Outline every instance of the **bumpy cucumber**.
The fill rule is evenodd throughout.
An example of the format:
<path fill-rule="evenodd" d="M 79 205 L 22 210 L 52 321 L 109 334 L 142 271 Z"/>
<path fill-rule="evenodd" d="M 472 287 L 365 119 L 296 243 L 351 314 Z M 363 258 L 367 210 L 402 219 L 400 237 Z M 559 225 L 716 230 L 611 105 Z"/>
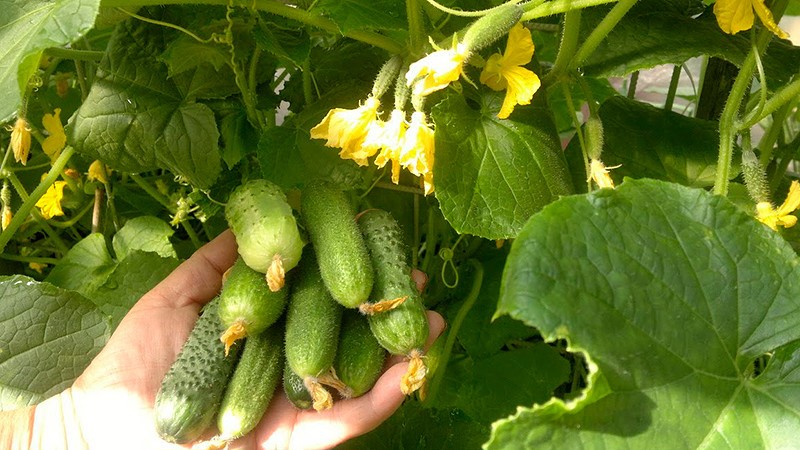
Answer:
<path fill-rule="evenodd" d="M 303 379 L 293 372 L 288 364 L 284 365 L 283 383 L 284 391 L 287 397 L 292 404 L 299 409 L 310 409 L 312 406 L 312 398 L 305 386 Z"/>
<path fill-rule="evenodd" d="M 324 377 L 331 369 L 335 356 L 343 308 L 332 299 L 320 275 L 316 261 L 309 250 L 300 265 L 298 274 L 293 280 L 286 320 L 285 345 L 286 360 L 292 371 L 302 378 L 314 401 L 314 409 L 325 409 L 331 406 L 332 399 L 325 389 L 319 385 L 320 377 Z"/>
<path fill-rule="evenodd" d="M 392 354 L 408 356 L 411 360 L 409 372 L 404 379 L 401 387 L 406 394 L 412 392 L 424 385 L 425 367 L 421 358 L 428 333 L 427 318 L 422 300 L 411 276 L 411 271 L 407 261 L 407 254 L 402 232 L 398 223 L 388 212 L 375 209 L 366 212 L 360 216 L 358 223 L 362 231 L 375 268 L 375 284 L 370 298 L 371 304 L 396 299 L 405 299 L 402 303 L 394 309 L 369 316 L 369 324 L 373 334 L 381 345 Z"/>
<path fill-rule="evenodd" d="M 242 258 L 238 258 L 229 272 L 222 288 L 218 312 L 221 323 L 226 328 L 220 338 L 227 348 L 237 339 L 258 334 L 277 321 L 283 313 L 288 295 L 287 288 L 274 292 L 269 288 L 262 275 L 248 266 Z"/>
<path fill-rule="evenodd" d="M 276 324 L 260 334 L 248 337 L 245 343 L 240 360 L 228 385 L 220 407 L 217 422 L 221 440 L 228 441 L 244 436 L 258 424 L 269 405 L 282 374 L 284 360 L 283 353 L 283 324 Z"/>
<path fill-rule="evenodd" d="M 317 183 L 309 186 L 304 190 L 301 202 L 302 212 L 309 235 L 317 253 L 321 275 L 328 289 L 335 300 L 347 308 L 355 308 L 368 299 L 372 288 L 373 280 L 373 268 L 362 236 L 354 220 L 355 212 L 346 193 L 327 184 Z"/>
<path fill-rule="evenodd" d="M 208 429 L 217 413 L 220 403 L 240 350 L 240 345 L 235 345 L 226 358 L 218 339 L 222 329 L 217 316 L 217 309 L 219 302 L 218 298 L 209 303 L 196 323 L 175 361 L 165 376 L 155 399 L 155 419 L 157 432 L 164 440 L 175 443 L 187 443 L 196 439 Z"/>
<path fill-rule="evenodd" d="M 348 388 L 346 394 L 350 397 L 358 397 L 371 389 L 380 375 L 386 356 L 386 351 L 377 341 L 371 331 L 366 318 L 355 310 L 349 310 L 344 312 L 334 368 L 338 379 Z"/>
<path fill-rule="evenodd" d="M 296 266 L 300 259 L 304 243 L 301 237 L 293 214 L 284 194 L 278 186 L 266 180 L 260 179 L 249 181 L 236 188 L 230 196 L 225 211 L 227 221 L 236 238 L 239 253 L 250 268 L 266 274 L 271 290 L 279 290 L 283 285 L 284 273 Z"/>

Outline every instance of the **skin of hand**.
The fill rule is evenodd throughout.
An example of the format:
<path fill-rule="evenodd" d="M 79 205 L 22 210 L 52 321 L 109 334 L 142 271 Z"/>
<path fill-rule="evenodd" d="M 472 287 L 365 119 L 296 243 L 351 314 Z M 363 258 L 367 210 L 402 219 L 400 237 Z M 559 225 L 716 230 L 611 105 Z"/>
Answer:
<path fill-rule="evenodd" d="M 202 306 L 219 293 L 222 275 L 237 258 L 235 239 L 230 231 L 226 231 L 194 254 L 158 285 L 140 299 L 124 318 L 106 345 L 72 387 L 28 410 L 33 413 L 29 445 L 19 448 L 48 450 L 119 449 L 177 449 L 192 447 L 169 444 L 161 440 L 156 433 L 153 416 L 153 406 L 161 381 L 188 336 Z M 279 387 L 264 417 L 254 431 L 231 444 L 230 449 L 299 449 L 306 450 L 328 448 L 374 429 L 397 409 L 405 399 L 399 388 L 401 377 L 407 369 L 407 363 L 396 357 L 387 364 L 387 368 L 371 391 L 361 397 L 337 402 L 332 409 L 321 412 L 296 410 L 286 398 Z M 427 312 L 430 328 L 428 347 L 445 328 L 444 320 L 436 312 Z M 6 415 L 2 419 L 9 417 L 24 422 L 25 418 Z"/>

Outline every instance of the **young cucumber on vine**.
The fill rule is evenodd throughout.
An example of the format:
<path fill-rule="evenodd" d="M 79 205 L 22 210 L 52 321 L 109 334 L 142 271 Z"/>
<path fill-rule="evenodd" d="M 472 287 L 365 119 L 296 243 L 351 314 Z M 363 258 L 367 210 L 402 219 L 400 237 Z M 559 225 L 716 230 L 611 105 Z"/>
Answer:
<path fill-rule="evenodd" d="M 423 348 L 429 332 L 425 309 L 415 283 L 411 276 L 411 270 L 407 262 L 407 253 L 401 228 L 395 219 L 386 211 L 374 209 L 365 212 L 359 216 L 358 221 L 375 268 L 375 281 L 370 300 L 372 304 L 391 300 L 398 300 L 397 305 L 392 309 L 367 316 L 370 327 L 379 344 L 392 354 L 406 356 L 410 361 L 409 369 L 402 379 L 401 388 L 404 394 L 409 394 L 421 388 L 425 383 L 427 370 L 423 358 Z"/>
<path fill-rule="evenodd" d="M 354 208 L 345 192 L 323 183 L 315 183 L 305 188 L 301 200 L 301 208 L 306 227 L 317 255 L 320 274 L 332 297 L 342 305 L 348 308 L 355 308 L 368 300 L 373 284 L 373 267 L 362 236 L 354 220 L 355 216 Z"/>
<path fill-rule="evenodd" d="M 217 315 L 219 298 L 215 298 L 206 307 L 190 333 L 177 358 L 163 379 L 161 386 L 156 396 L 154 412 L 157 432 L 165 441 L 182 444 L 187 443 L 197 439 L 208 429 L 217 413 L 219 406 L 237 359 L 241 346 L 235 344 L 227 358 L 219 344 L 218 337 L 222 330 Z"/>
<path fill-rule="evenodd" d="M 268 286 L 261 273 L 250 268 L 240 256 L 227 274 L 220 295 L 220 303 L 218 311 L 219 319 L 225 328 L 219 338 L 224 344 L 226 354 L 230 347 L 235 341 L 244 337 L 257 335 L 274 323 L 280 318 L 284 310 L 287 297 L 287 289 L 282 289 L 276 292 L 272 291 Z"/>
<path fill-rule="evenodd" d="M 327 384 L 338 389 L 342 388 L 341 383 L 330 373 L 336 353 L 343 308 L 330 295 L 320 275 L 312 249 L 308 248 L 301 262 L 299 272 L 292 280 L 292 287 L 286 319 L 285 345 L 286 361 L 292 371 L 302 379 L 305 387 L 311 396 L 314 409 L 319 411 L 332 407 L 333 398 L 322 384 Z"/>

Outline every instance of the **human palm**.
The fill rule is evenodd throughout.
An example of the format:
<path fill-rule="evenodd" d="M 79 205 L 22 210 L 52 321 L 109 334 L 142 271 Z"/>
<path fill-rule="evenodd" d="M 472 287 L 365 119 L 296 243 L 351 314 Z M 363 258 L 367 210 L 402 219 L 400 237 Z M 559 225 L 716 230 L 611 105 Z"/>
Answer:
<path fill-rule="evenodd" d="M 37 406 L 32 437 L 32 448 L 51 449 L 164 449 L 184 447 L 164 442 L 156 433 L 153 416 L 153 405 L 163 377 L 176 357 L 197 318 L 201 307 L 219 292 L 223 272 L 232 265 L 237 255 L 235 241 L 231 232 L 226 232 L 193 255 L 161 283 L 140 299 L 124 318 L 103 350 L 69 389 Z M 231 449 L 303 449 L 328 448 L 372 429 L 392 414 L 405 398 L 399 389 L 400 379 L 407 365 L 395 359 L 389 361 L 388 368 L 371 391 L 362 397 L 337 402 L 332 409 L 322 412 L 297 410 L 283 395 L 275 395 L 269 409 L 254 432 L 231 444 Z M 431 330 L 429 342 L 436 338 L 445 325 L 437 313 L 428 313 Z"/>

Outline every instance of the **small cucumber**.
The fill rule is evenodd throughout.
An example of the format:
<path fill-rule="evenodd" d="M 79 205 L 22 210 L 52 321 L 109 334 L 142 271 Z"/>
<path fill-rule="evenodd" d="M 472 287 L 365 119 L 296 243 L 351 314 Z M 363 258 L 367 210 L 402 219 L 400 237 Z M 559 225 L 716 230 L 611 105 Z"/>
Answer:
<path fill-rule="evenodd" d="M 359 397 L 371 389 L 381 374 L 386 355 L 386 351 L 378 342 L 372 333 L 366 318 L 355 310 L 349 310 L 344 313 L 334 368 L 338 378 L 347 388 L 346 397 Z"/>
<path fill-rule="evenodd" d="M 219 440 L 230 441 L 245 435 L 258 424 L 268 407 L 282 374 L 284 361 L 283 352 L 283 324 L 276 324 L 258 335 L 248 337 L 238 364 L 229 383 L 221 404 L 216 424 L 220 433 Z"/>
<path fill-rule="evenodd" d="M 343 308 L 332 299 L 321 277 L 313 254 L 309 251 L 301 263 L 297 277 L 293 279 L 286 320 L 285 345 L 286 360 L 292 371 L 302 378 L 314 401 L 315 410 L 326 409 L 332 405 L 330 394 L 319 384 L 320 378 L 328 374 L 332 366 L 335 356 Z"/>
<path fill-rule="evenodd" d="M 405 300 L 393 309 L 368 316 L 369 324 L 373 334 L 381 345 L 392 354 L 408 356 L 411 361 L 409 371 L 404 378 L 401 387 L 404 393 L 408 394 L 420 388 L 424 384 L 426 368 L 421 358 L 429 330 L 424 305 L 411 275 L 411 271 L 407 261 L 407 254 L 402 232 L 396 220 L 386 211 L 374 209 L 367 211 L 360 216 L 358 223 L 362 231 L 375 268 L 375 283 L 370 300 L 372 304 L 400 299 Z"/>
<path fill-rule="evenodd" d="M 219 298 L 209 303 L 196 323 L 176 359 L 162 381 L 161 386 L 156 396 L 154 411 L 157 432 L 165 441 L 182 444 L 190 442 L 201 436 L 211 424 L 217 412 L 227 384 L 235 365 L 241 345 L 235 345 L 231 350 L 231 355 L 226 357 L 218 341 L 222 328 L 217 317 Z"/>
<path fill-rule="evenodd" d="M 242 258 L 238 258 L 227 275 L 220 294 L 220 302 L 218 312 L 219 318 L 225 329 L 219 338 L 225 345 L 226 350 L 237 340 L 247 336 L 253 336 L 260 333 L 279 319 L 283 313 L 288 295 L 285 288 L 274 293 L 267 285 L 262 275 L 248 266 Z"/>
<path fill-rule="evenodd" d="M 274 291 L 279 290 L 283 285 L 285 273 L 298 264 L 304 243 L 298 230 L 295 218 L 284 194 L 278 186 L 266 180 L 259 179 L 249 181 L 236 188 L 230 196 L 225 208 L 225 216 L 238 244 L 238 251 L 248 266 L 257 271 L 266 275 L 270 288 Z"/>
<path fill-rule="evenodd" d="M 301 201 L 301 207 L 306 226 L 317 255 L 320 271 L 324 282 L 334 299 L 345 307 L 354 308 L 368 300 L 373 282 L 373 268 L 362 236 L 354 220 L 355 212 L 346 193 L 327 184 L 317 183 L 309 186 L 304 190 Z"/>
<path fill-rule="evenodd" d="M 303 379 L 293 372 L 288 364 L 284 364 L 283 382 L 284 392 L 291 403 L 296 407 L 303 410 L 312 408 L 312 398 L 305 386 Z"/>

